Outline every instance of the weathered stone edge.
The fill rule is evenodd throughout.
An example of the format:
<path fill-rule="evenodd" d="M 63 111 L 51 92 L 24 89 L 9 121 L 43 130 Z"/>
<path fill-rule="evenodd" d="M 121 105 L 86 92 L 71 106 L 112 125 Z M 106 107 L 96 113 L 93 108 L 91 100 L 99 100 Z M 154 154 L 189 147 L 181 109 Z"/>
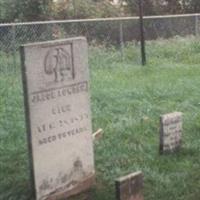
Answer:
<path fill-rule="evenodd" d="M 79 37 L 74 37 L 63 39 L 52 40 L 48 41 L 36 42 L 24 44 L 20 45 L 23 47 L 38 47 L 36 46 L 40 45 L 40 47 L 53 46 L 60 45 L 64 45 L 77 41 L 87 41 L 86 37 L 81 36 Z"/>
<path fill-rule="evenodd" d="M 85 180 L 81 182 L 74 188 L 70 190 L 61 192 L 50 196 L 45 199 L 47 200 L 57 200 L 66 199 L 66 198 L 74 196 L 79 194 L 90 189 L 95 183 L 96 181 L 96 177 L 94 173 L 93 175 L 89 177 Z"/>

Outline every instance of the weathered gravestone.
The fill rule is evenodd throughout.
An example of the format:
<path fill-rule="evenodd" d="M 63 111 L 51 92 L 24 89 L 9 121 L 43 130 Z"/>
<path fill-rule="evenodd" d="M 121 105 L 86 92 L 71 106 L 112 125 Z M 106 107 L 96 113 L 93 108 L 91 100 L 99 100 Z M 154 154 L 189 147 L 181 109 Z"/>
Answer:
<path fill-rule="evenodd" d="M 180 149 L 181 144 L 182 130 L 182 113 L 178 112 L 173 112 L 175 113 L 171 113 L 163 115 L 160 118 L 160 153 L 167 153 L 174 152 Z"/>
<path fill-rule="evenodd" d="M 37 200 L 54 199 L 71 196 L 89 188 L 94 183 L 94 169 L 93 148 L 90 107 L 89 82 L 87 42 L 85 38 L 73 38 L 69 39 L 30 44 L 22 46 L 21 53 L 23 66 L 22 70 L 25 99 L 25 106 L 27 123 L 28 139 L 31 161 L 32 171 L 32 178 Z"/>
<path fill-rule="evenodd" d="M 116 194 L 117 200 L 141 200 L 145 199 L 143 197 L 142 191 L 143 187 L 143 176 L 142 172 L 136 172 L 120 178 L 116 180 Z"/>

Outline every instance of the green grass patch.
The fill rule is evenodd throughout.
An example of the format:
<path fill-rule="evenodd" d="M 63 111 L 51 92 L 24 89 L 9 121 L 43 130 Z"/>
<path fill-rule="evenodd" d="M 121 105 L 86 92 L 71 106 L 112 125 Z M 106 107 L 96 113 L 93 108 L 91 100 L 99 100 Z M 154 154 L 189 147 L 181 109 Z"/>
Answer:
<path fill-rule="evenodd" d="M 114 48 L 96 47 L 90 47 L 90 62 L 93 129 L 103 128 L 104 136 L 100 141 L 95 143 L 95 153 L 97 184 L 88 195 L 83 195 L 72 199 L 109 200 L 115 200 L 114 180 L 120 176 L 139 170 L 143 171 L 145 177 L 144 194 L 146 200 L 198 200 L 200 196 L 200 107 L 200 40 L 192 38 L 175 38 L 168 40 L 151 41 L 147 43 L 148 65 L 144 67 L 140 66 L 139 47 L 129 43 L 124 50 L 124 60 L 120 56 L 120 52 Z M 24 200 L 31 199 L 31 190 L 29 184 L 29 168 L 23 109 L 23 100 L 20 77 L 14 73 L 2 73 L 0 79 L 0 200 Z M 175 111 L 184 112 L 184 122 L 183 145 L 181 151 L 175 154 L 162 156 L 158 155 L 159 145 L 159 115 Z"/>

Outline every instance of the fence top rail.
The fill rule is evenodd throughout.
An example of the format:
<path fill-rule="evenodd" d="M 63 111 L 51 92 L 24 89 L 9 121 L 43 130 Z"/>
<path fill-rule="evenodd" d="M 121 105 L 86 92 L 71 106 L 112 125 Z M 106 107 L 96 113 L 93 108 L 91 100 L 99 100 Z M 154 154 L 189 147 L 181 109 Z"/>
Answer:
<path fill-rule="evenodd" d="M 33 25 L 41 25 L 54 24 L 71 23 L 78 23 L 95 22 L 113 21 L 119 21 L 134 20 L 138 20 L 139 18 L 139 16 L 135 16 L 133 17 L 121 17 L 107 18 L 103 18 L 85 19 L 80 19 L 64 20 L 60 20 L 42 21 L 28 22 L 10 23 L 0 23 L 0 27 L 12 26 L 16 26 Z M 200 13 L 196 13 L 192 14 L 187 14 L 169 15 L 160 15 L 148 16 L 144 16 L 144 19 L 160 19 L 173 18 L 190 17 L 200 16 Z"/>

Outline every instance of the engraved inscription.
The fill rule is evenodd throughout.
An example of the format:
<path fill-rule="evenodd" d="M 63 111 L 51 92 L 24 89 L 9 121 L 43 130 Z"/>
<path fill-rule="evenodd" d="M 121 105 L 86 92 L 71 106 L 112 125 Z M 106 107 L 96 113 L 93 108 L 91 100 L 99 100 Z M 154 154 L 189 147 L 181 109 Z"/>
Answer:
<path fill-rule="evenodd" d="M 69 112 L 71 111 L 71 106 L 70 105 L 66 105 L 62 106 L 57 105 L 53 107 L 51 112 L 53 115 L 57 115 Z"/>
<path fill-rule="evenodd" d="M 31 103 L 36 104 L 42 102 L 50 101 L 51 100 L 62 97 L 70 96 L 74 94 L 78 94 L 84 92 L 88 92 L 88 82 L 86 81 L 84 82 L 80 82 L 72 85 L 64 86 L 59 88 L 55 88 L 47 90 L 37 91 L 32 93 L 31 96 Z"/>
<path fill-rule="evenodd" d="M 47 134 L 54 129 L 67 128 L 71 126 L 71 125 L 75 125 L 76 126 L 80 124 L 84 119 L 88 119 L 89 118 L 88 114 L 84 113 L 85 114 L 81 114 L 77 116 L 69 118 L 70 119 L 59 119 L 55 121 L 49 122 L 48 120 L 48 123 L 40 125 L 37 125 L 37 133 L 47 133 Z"/>
<path fill-rule="evenodd" d="M 86 131 L 87 131 L 87 127 L 82 127 L 80 128 L 72 129 L 68 131 L 60 133 L 59 133 L 56 135 L 54 135 L 42 138 L 43 139 L 39 139 L 38 144 L 41 145 L 42 145 L 58 141 L 59 140 L 61 140 L 67 138 L 68 136 L 71 137 L 77 135 Z"/>
<path fill-rule="evenodd" d="M 175 113 L 168 114 L 161 116 L 161 123 L 160 144 L 160 149 L 161 153 L 166 152 L 171 152 L 176 150 L 180 148 L 181 143 L 182 129 L 182 113 L 175 112 Z"/>

